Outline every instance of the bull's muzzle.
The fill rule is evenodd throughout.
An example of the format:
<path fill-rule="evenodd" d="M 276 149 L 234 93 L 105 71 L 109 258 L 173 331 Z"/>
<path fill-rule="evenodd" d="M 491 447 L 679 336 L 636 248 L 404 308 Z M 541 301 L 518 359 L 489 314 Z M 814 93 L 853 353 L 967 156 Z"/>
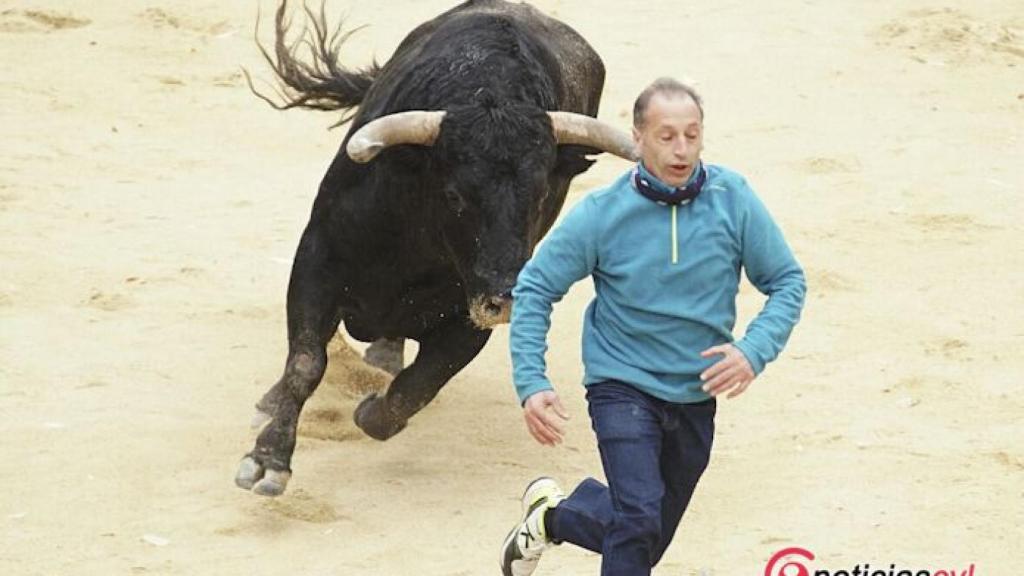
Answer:
<path fill-rule="evenodd" d="M 469 311 L 470 319 L 476 327 L 485 330 L 510 321 L 512 306 L 513 302 L 511 296 L 478 296 L 471 301 Z"/>

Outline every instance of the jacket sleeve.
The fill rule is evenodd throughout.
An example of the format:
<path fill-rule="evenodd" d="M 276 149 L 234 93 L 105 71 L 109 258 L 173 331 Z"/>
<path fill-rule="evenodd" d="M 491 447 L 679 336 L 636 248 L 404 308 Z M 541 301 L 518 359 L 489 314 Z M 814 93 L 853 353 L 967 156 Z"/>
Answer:
<path fill-rule="evenodd" d="M 514 384 L 521 404 L 534 393 L 553 388 L 546 375 L 545 355 L 547 348 L 547 336 L 550 326 L 550 316 L 554 303 L 560 301 L 574 283 L 592 273 L 597 263 L 597 238 L 593 201 L 589 196 L 572 208 L 562 221 L 547 237 L 519 274 L 514 290 L 509 339 Z"/>
<path fill-rule="evenodd" d="M 745 192 L 743 196 L 746 202 L 741 214 L 742 253 L 741 261 L 748 279 L 760 292 L 768 297 L 761 311 L 747 327 L 745 335 L 734 344 L 744 353 L 756 374 L 760 374 L 766 365 L 779 355 L 799 319 L 804 302 L 806 287 L 804 272 L 794 257 L 781 232 L 763 204 L 744 182 Z"/>

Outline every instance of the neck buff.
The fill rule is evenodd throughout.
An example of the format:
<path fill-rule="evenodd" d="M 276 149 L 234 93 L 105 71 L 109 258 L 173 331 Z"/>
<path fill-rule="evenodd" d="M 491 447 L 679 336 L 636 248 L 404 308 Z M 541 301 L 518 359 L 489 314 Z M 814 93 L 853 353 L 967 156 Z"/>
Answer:
<path fill-rule="evenodd" d="M 652 175 L 640 161 L 634 169 L 633 178 L 636 189 L 642 195 L 652 201 L 665 205 L 677 205 L 687 203 L 697 197 L 706 179 L 706 172 L 701 161 L 687 182 L 684 187 L 676 188 L 672 187 Z"/>

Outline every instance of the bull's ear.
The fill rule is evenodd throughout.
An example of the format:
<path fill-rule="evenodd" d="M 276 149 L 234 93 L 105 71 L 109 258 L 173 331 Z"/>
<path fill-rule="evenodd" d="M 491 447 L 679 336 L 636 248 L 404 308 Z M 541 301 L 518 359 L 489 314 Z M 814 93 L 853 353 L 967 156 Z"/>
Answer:
<path fill-rule="evenodd" d="M 559 111 L 548 113 L 552 123 L 552 127 L 558 144 L 573 144 L 587 146 L 616 155 L 621 158 L 635 162 L 638 158 L 635 148 L 635 143 L 629 135 L 595 118 L 581 114 Z"/>
<path fill-rule="evenodd" d="M 367 163 L 383 150 L 388 147 L 401 144 L 433 145 L 439 134 L 442 121 L 445 115 L 445 111 L 406 111 L 376 118 L 359 128 L 348 140 L 346 151 L 350 158 L 359 163 Z"/>

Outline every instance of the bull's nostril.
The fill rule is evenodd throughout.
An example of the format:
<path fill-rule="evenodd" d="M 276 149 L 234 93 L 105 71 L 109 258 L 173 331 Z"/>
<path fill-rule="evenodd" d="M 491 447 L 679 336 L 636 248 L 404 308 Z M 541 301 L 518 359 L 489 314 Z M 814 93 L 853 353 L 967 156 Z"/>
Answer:
<path fill-rule="evenodd" d="M 485 301 L 485 309 L 488 313 L 497 315 L 502 314 L 505 309 L 510 303 L 510 299 L 502 296 L 492 296 Z"/>

